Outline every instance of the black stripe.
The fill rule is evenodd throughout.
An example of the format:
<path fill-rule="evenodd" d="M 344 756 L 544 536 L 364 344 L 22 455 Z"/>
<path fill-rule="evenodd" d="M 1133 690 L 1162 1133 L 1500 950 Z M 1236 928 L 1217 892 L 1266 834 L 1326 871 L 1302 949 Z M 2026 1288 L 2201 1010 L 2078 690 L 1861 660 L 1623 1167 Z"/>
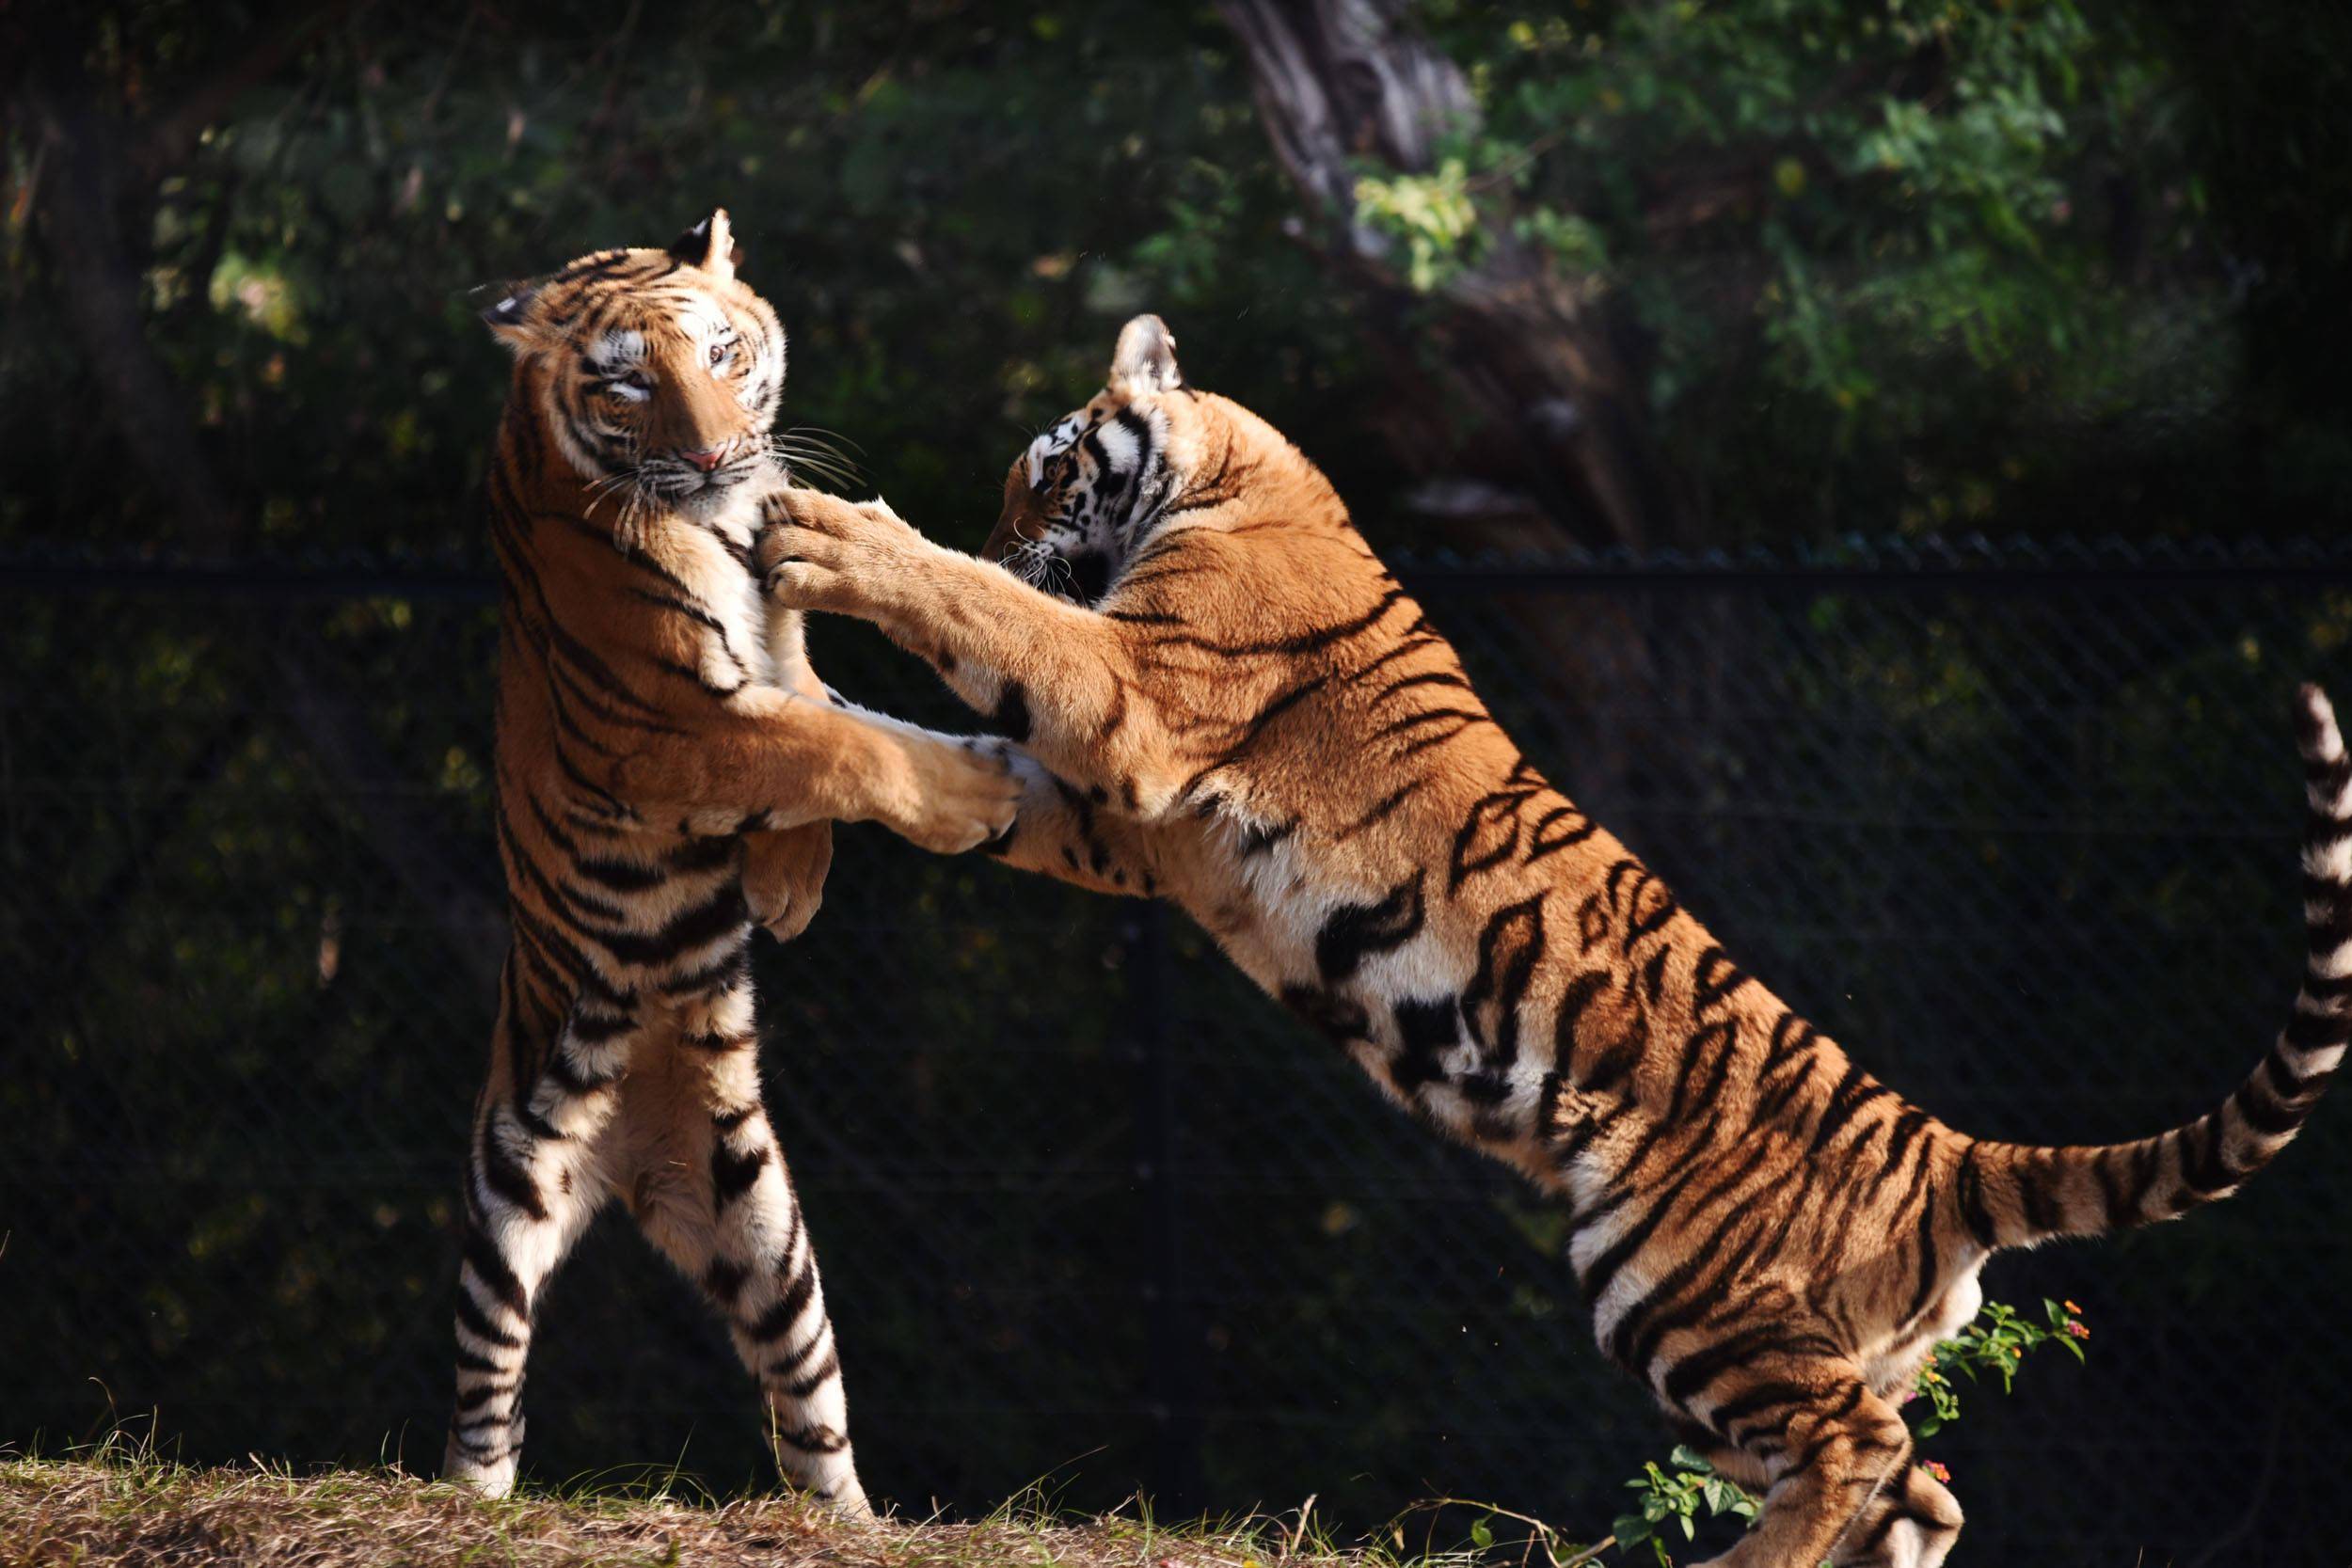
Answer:
<path fill-rule="evenodd" d="M 780 1298 L 748 1327 L 749 1336 L 763 1343 L 771 1342 L 789 1331 L 807 1305 L 816 1286 L 818 1275 L 813 1254 L 804 1254 L 802 1268 Z"/>
<path fill-rule="evenodd" d="M 732 1308 L 750 1275 L 748 1265 L 724 1258 L 714 1257 L 704 1272 L 702 1283 L 707 1292 L 723 1310 Z"/>
<path fill-rule="evenodd" d="M 2055 1196 L 2045 1185 L 2046 1170 L 2055 1166 L 2056 1153 L 2052 1149 L 2029 1148 L 2016 1151 L 2011 1160 L 2010 1170 L 2029 1227 L 2039 1235 L 2054 1235 L 2059 1233 L 2061 1217 L 2056 1205 Z"/>
<path fill-rule="evenodd" d="M 1316 937 L 1317 968 L 1327 984 L 1352 976 L 1365 957 L 1398 947 L 1419 934 L 1425 918 L 1422 889 L 1425 872 L 1417 869 L 1410 878 L 1398 883 L 1377 904 L 1343 906 L 1332 911 Z"/>
<path fill-rule="evenodd" d="M 498 1299 L 519 1316 L 528 1315 L 528 1299 L 522 1285 L 486 1233 L 478 1227 L 469 1226 L 463 1246 L 463 1257 L 479 1279 Z"/>
<path fill-rule="evenodd" d="M 1963 1221 L 1980 1247 L 1988 1251 L 1996 1249 L 1998 1233 L 1994 1219 L 1986 1204 L 1979 1163 L 1979 1145 L 1971 1142 L 1962 1156 L 1958 1177 L 1958 1197 Z"/>
<path fill-rule="evenodd" d="M 486 1186 L 534 1219 L 543 1221 L 549 1217 L 540 1194 L 526 1169 L 516 1162 L 494 1133 L 495 1117 L 485 1117 L 478 1143 L 480 1167 Z"/>
<path fill-rule="evenodd" d="M 458 1323 L 481 1340 L 503 1348 L 517 1348 L 523 1343 L 519 1338 L 493 1324 L 469 1292 L 461 1287 L 456 1293 L 455 1316 Z"/>
<path fill-rule="evenodd" d="M 764 1143 L 740 1155 L 731 1150 L 723 1140 L 712 1145 L 710 1164 L 714 1192 L 714 1208 L 722 1208 L 740 1198 L 755 1183 L 770 1158 L 770 1147 Z"/>

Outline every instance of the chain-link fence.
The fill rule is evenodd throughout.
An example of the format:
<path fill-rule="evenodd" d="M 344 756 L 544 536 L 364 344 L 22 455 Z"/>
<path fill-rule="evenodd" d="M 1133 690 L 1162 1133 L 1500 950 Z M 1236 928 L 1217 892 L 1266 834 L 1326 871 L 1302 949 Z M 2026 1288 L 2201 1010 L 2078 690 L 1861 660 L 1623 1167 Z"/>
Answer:
<path fill-rule="evenodd" d="M 187 571 L 21 559 L 0 564 L 0 987 L 10 1000 L 0 1098 L 0 1440 L 56 1447 L 120 1423 L 152 1428 L 192 1458 L 437 1462 L 447 1405 L 456 1171 L 503 939 L 485 803 L 495 611 L 480 577 L 375 562 Z M 820 1244 L 868 1487 L 905 1509 L 984 1508 L 1042 1476 L 1073 1505 L 1107 1506 L 1139 1487 L 1184 1510 L 1295 1507 L 1365 1528 L 1418 1497 L 1475 1497 L 1598 1534 L 1663 1429 L 1591 1346 L 1549 1212 L 1502 1172 L 1435 1142 L 1230 972 L 1183 919 L 843 829 L 823 914 L 806 939 L 760 957 L 771 1106 Z M 2286 713 L 2295 679 L 2352 684 L 2352 553 L 1845 549 L 1815 560 L 1421 567 L 1406 575 L 1530 757 L 1657 866 L 1738 957 L 1879 1073 L 1962 1129 L 2071 1142 L 2154 1132 L 2217 1103 L 2280 1024 L 2299 969 L 2298 776 Z M 2352 1547 L 2333 1490 L 2352 1455 L 2335 1409 L 2352 1379 L 2343 1312 L 2352 1129 L 2328 1106 L 2299 1146 L 2233 1204 L 2162 1230 L 1995 1263 L 1994 1297 L 2073 1296 L 2095 1327 L 2089 1366 L 2029 1364 L 2013 1400 L 1979 1388 L 1935 1445 L 1973 1518 L 1963 1561 L 2341 1564 Z M 542 1478 L 675 1459 L 723 1488 L 763 1478 L 751 1387 L 697 1296 L 610 1219 L 558 1278 L 533 1354 L 529 1468 Z M 857 697 L 950 727 L 967 722 L 922 671 L 857 626 L 816 631 L 818 668 Z"/>

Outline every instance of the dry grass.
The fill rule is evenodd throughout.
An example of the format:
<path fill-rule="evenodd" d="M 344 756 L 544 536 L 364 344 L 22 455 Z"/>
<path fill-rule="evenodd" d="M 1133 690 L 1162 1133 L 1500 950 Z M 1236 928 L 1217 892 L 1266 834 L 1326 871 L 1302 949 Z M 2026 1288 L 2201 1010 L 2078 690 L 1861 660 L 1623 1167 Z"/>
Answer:
<path fill-rule="evenodd" d="M 711 1500 L 675 1478 L 490 1502 L 466 1489 L 385 1470 L 299 1475 L 267 1466 L 200 1468 L 173 1464 L 126 1443 L 55 1460 L 0 1452 L 0 1568 L 168 1568 L 230 1562 L 267 1568 L 349 1568 L 376 1563 L 419 1568 L 973 1568 L 1008 1563 L 1028 1568 L 1473 1568 L 1473 1564 L 1564 1561 L 1535 1542 L 1482 1552 L 1432 1550 L 1428 1541 L 1407 1558 L 1404 1529 L 1393 1531 L 1394 1545 L 1343 1551 L 1312 1528 L 1311 1507 L 1289 1514 L 1168 1528 L 1135 1511 L 1085 1520 L 1055 1516 L 1034 1498 L 1018 1499 L 979 1523 L 850 1523 L 788 1496 Z"/>

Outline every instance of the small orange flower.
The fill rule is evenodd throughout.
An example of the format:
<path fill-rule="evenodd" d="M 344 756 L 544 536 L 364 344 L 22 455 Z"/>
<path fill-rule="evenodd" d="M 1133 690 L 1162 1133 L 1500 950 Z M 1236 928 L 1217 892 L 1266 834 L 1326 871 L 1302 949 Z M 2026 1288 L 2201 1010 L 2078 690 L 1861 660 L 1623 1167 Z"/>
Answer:
<path fill-rule="evenodd" d="M 1923 1468 L 1939 1482 L 1948 1484 L 1952 1478 L 1948 1468 L 1940 1462 L 1931 1460 L 1924 1462 Z"/>
<path fill-rule="evenodd" d="M 2077 1321 L 2070 1323 L 2067 1326 L 2067 1331 L 2071 1336 L 2079 1339 L 2086 1339 L 2091 1335 L 2087 1325 Z"/>
<path fill-rule="evenodd" d="M 2061 1304 L 2068 1314 L 2074 1316 L 2079 1316 L 2082 1310 L 2078 1305 L 2068 1299 Z"/>

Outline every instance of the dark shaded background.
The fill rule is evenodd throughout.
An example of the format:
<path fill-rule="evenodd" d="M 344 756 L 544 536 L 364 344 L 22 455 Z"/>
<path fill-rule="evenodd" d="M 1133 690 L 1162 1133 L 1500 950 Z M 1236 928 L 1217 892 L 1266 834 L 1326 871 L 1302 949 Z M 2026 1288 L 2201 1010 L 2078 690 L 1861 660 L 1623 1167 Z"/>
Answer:
<path fill-rule="evenodd" d="M 1091 387 L 1125 312 L 1167 313 L 1196 381 L 1251 402 L 1328 466 L 1538 762 L 1660 866 L 1737 954 L 1906 1091 L 1971 1132 L 2063 1140 L 2144 1133 L 2209 1106 L 2276 1029 L 2296 974 L 2291 683 L 2352 676 L 2345 516 L 2346 23 L 2333 6 L 1832 4 L 1079 6 L 95 6 L 0 21 L 8 82 L 0 384 L 0 979 L 18 1012 L 0 1038 L 0 1440 L 57 1444 L 130 1419 L 206 1458 L 437 1458 L 457 1153 L 501 940 L 485 800 L 491 626 L 475 491 L 503 374 L 466 293 L 608 243 L 657 243 L 723 200 L 795 340 L 787 419 L 841 432 L 901 510 L 954 543 L 977 540 L 1009 452 Z M 1360 1529 L 1422 1496 L 1478 1496 L 1597 1534 L 1658 1428 L 1588 1347 L 1548 1212 L 1392 1116 L 1168 918 L 847 832 L 818 927 L 763 963 L 773 1103 L 822 1246 L 870 1486 L 903 1505 L 983 1509 L 1048 1469 L 1088 1507 L 1145 1488 L 1180 1510 L 1297 1503 Z M 2230 1208 L 2155 1233 L 1995 1265 L 1996 1297 L 2073 1296 L 2095 1327 L 2089 1368 L 2040 1364 L 1935 1441 L 1973 1520 L 1959 1560 L 2340 1563 L 2344 1138 L 2324 1112 L 2305 1143 Z M 748 1387 L 691 1296 L 617 1227 L 596 1231 L 555 1291 L 532 1370 L 531 1467 L 542 1478 L 677 1457 L 723 1487 L 762 1481 Z M 918 717 L 961 723 L 943 693 L 857 627 L 822 626 L 815 653 L 835 684 Z"/>

